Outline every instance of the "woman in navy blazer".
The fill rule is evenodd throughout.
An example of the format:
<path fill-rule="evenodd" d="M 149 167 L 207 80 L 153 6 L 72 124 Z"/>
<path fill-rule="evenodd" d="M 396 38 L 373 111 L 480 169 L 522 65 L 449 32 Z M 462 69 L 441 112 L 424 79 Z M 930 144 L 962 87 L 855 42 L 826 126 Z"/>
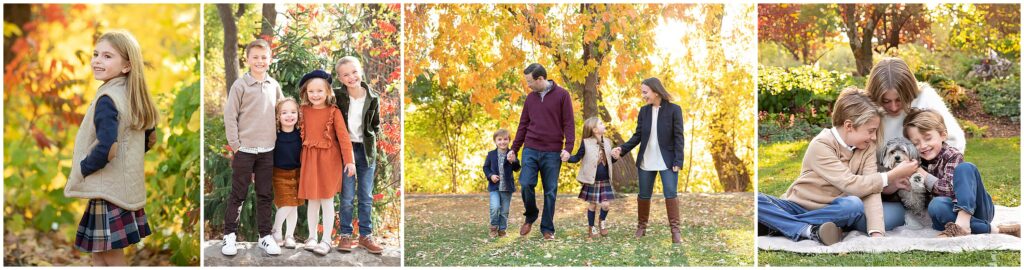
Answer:
<path fill-rule="evenodd" d="M 637 229 L 634 237 L 641 237 L 645 235 L 650 208 L 650 202 L 656 175 L 660 174 L 666 201 L 666 207 L 673 243 L 681 243 L 680 219 L 676 195 L 678 179 L 678 172 L 683 164 L 683 152 L 684 144 L 682 111 L 679 106 L 670 102 L 671 98 L 660 81 L 653 77 L 644 80 L 641 85 L 641 92 L 644 99 L 648 104 L 641 107 L 638 116 L 636 130 L 629 140 L 612 150 L 612 154 L 617 157 L 630 151 L 639 144 L 639 151 L 637 157 L 638 176 L 639 184 Z M 652 133 L 657 135 L 652 137 Z"/>

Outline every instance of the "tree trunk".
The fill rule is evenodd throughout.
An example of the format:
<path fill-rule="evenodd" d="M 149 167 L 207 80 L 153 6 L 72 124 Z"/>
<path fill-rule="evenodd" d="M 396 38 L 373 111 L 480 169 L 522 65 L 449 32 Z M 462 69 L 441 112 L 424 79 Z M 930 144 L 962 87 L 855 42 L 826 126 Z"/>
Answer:
<path fill-rule="evenodd" d="M 224 28 L 224 39 L 223 52 L 225 75 L 225 91 L 226 95 L 230 91 L 230 87 L 233 82 L 238 79 L 239 73 L 238 48 L 238 32 L 235 17 L 232 13 L 231 4 L 216 4 L 220 18 Z"/>
<path fill-rule="evenodd" d="M 262 15 L 263 19 L 261 25 L 261 30 L 259 36 L 255 38 L 263 38 L 264 36 L 274 38 L 274 29 L 276 25 L 276 21 L 277 13 L 275 8 L 275 4 L 271 3 L 266 3 L 262 5 Z"/>
<path fill-rule="evenodd" d="M 31 15 L 31 6 L 27 4 L 4 4 L 4 18 L 5 22 L 13 24 L 19 28 L 23 28 L 24 25 L 30 21 Z M 13 60 L 15 56 L 11 50 L 11 47 L 16 39 L 14 36 L 4 39 L 3 50 L 4 48 L 4 67 Z"/>
<path fill-rule="evenodd" d="M 730 97 L 720 91 L 726 88 L 723 82 L 717 81 L 707 81 L 713 89 L 711 94 L 716 100 L 717 105 L 715 111 L 710 119 L 709 129 L 711 134 L 710 143 L 710 149 L 719 182 L 725 192 L 742 192 L 747 190 L 751 183 L 751 178 L 746 166 L 740 158 L 736 156 L 735 149 L 736 140 L 735 136 L 731 131 L 737 128 L 735 123 L 731 122 L 739 118 L 737 109 L 731 106 Z M 707 29 L 715 29 L 719 30 L 708 34 L 709 44 L 717 44 L 720 40 L 722 21 L 725 11 L 716 13 L 710 13 L 709 17 L 705 22 L 711 24 Z M 729 66 L 737 65 L 724 57 L 725 53 L 723 46 L 708 45 L 709 52 L 715 54 L 711 59 L 725 59 L 717 68 L 723 73 L 729 72 Z"/>
<path fill-rule="evenodd" d="M 858 22 L 863 18 L 858 17 L 857 4 L 840 4 L 840 12 L 845 24 L 846 31 L 851 49 L 854 55 L 857 71 L 857 75 L 866 76 L 870 73 L 873 63 L 872 39 L 874 38 L 874 32 L 877 27 L 878 22 L 888 5 L 882 5 L 874 6 L 870 12 L 862 19 L 866 20 L 863 30 L 858 26 Z"/>

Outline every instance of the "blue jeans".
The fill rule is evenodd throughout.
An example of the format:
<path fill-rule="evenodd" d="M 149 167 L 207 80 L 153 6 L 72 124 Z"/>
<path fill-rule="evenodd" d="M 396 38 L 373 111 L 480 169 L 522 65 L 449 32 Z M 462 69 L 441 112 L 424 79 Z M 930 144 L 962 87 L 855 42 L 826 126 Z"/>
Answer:
<path fill-rule="evenodd" d="M 758 222 L 784 235 L 794 241 L 800 240 L 802 232 L 812 225 L 818 225 L 833 221 L 838 227 L 848 230 L 854 227 L 855 221 L 865 214 L 863 203 L 857 196 L 838 197 L 829 204 L 822 208 L 814 210 L 807 210 L 794 202 L 777 198 L 769 195 L 758 193 Z"/>
<path fill-rule="evenodd" d="M 500 230 L 506 230 L 508 221 L 509 211 L 512 192 L 508 192 L 490 191 L 490 206 L 489 210 L 490 216 L 490 226 L 496 227 Z"/>
<path fill-rule="evenodd" d="M 659 173 L 661 176 L 661 180 L 663 187 L 663 192 L 665 199 L 671 199 L 676 197 L 677 195 L 678 173 L 668 169 L 660 171 L 647 171 L 643 170 L 638 167 L 638 185 L 639 191 L 638 198 L 646 200 L 650 200 L 652 196 L 655 178 Z"/>
<path fill-rule="evenodd" d="M 976 166 L 967 162 L 958 165 L 954 171 L 953 183 L 954 191 L 957 201 L 955 202 L 949 197 L 934 197 L 928 205 L 928 211 L 933 223 L 933 229 L 940 231 L 944 230 L 944 225 L 949 222 L 955 222 L 957 215 L 957 211 L 965 211 L 972 215 L 970 224 L 971 234 L 982 234 L 991 232 L 991 222 L 994 217 L 994 205 L 990 196 L 986 191 L 979 172 Z"/>
<path fill-rule="evenodd" d="M 371 213 L 373 205 L 373 201 L 372 194 L 374 187 L 375 164 L 368 164 L 366 158 L 365 150 L 362 143 L 352 143 L 354 157 L 356 168 L 356 174 L 352 177 L 345 176 L 342 182 L 341 199 L 341 205 L 339 212 L 341 227 L 339 233 L 343 235 L 351 235 L 353 231 L 352 223 L 354 198 L 358 195 L 358 223 L 360 236 L 368 236 L 372 235 L 372 217 Z"/>
<path fill-rule="evenodd" d="M 905 224 L 905 208 L 901 202 L 883 202 L 884 223 L 885 231 L 890 231 Z M 868 233 L 867 228 L 867 218 L 865 214 L 855 221 L 855 229 L 866 234 Z"/>
<path fill-rule="evenodd" d="M 561 163 L 560 152 L 544 152 L 524 147 L 522 154 L 522 166 L 520 176 L 521 193 L 525 210 L 525 223 L 534 223 L 537 219 L 539 210 L 536 204 L 535 191 L 539 174 L 543 188 L 544 204 L 543 213 L 541 219 L 541 231 L 544 233 L 555 233 L 553 220 L 554 216 L 559 174 Z"/>

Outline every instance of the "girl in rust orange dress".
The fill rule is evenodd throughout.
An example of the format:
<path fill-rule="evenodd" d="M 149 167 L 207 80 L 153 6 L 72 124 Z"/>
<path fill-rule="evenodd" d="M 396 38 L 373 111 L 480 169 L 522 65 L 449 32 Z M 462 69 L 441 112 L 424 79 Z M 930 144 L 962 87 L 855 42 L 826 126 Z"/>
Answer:
<path fill-rule="evenodd" d="M 331 242 L 333 238 L 334 212 L 333 198 L 340 192 L 343 171 L 351 177 L 355 172 L 355 168 L 351 144 L 344 118 L 336 105 L 335 98 L 330 88 L 331 75 L 321 70 L 316 70 L 304 75 L 300 82 L 301 113 L 300 130 L 302 141 L 300 176 L 298 198 L 307 200 L 307 220 L 310 236 L 303 247 L 320 255 L 326 255 L 332 249 Z M 321 210 L 323 217 L 323 237 L 317 242 L 317 226 L 320 220 Z"/>

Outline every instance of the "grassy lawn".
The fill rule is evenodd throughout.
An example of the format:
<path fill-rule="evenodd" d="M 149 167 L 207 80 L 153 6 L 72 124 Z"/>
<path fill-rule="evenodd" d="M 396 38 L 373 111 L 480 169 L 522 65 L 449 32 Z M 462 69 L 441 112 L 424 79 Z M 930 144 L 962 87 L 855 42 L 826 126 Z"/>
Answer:
<path fill-rule="evenodd" d="M 556 240 L 548 242 L 541 239 L 538 220 L 529 236 L 524 238 L 518 237 L 518 228 L 524 221 L 522 202 L 518 192 L 513 195 L 507 238 L 493 239 L 488 238 L 488 197 L 483 194 L 469 195 L 407 196 L 405 212 L 405 265 L 410 266 L 592 266 L 753 266 L 753 193 L 705 194 L 680 194 L 683 245 L 672 245 L 665 215 L 664 200 L 656 197 L 652 203 L 650 223 L 647 236 L 638 240 L 633 237 L 636 221 L 636 194 L 628 194 L 615 200 L 608 218 L 611 234 L 598 240 L 586 240 L 586 206 L 574 196 L 562 196 L 558 198 L 555 216 Z M 561 193 L 575 195 L 575 191 L 561 191 Z"/>
<path fill-rule="evenodd" d="M 915 251 L 900 253 L 872 254 L 863 253 L 812 255 L 780 251 L 768 251 L 758 250 L 759 266 L 827 265 L 874 266 L 923 266 L 927 265 L 944 266 L 1020 266 L 1020 251 L 981 251 L 954 253 Z M 1019 137 L 1011 138 L 976 138 L 968 140 L 965 160 L 978 166 L 986 188 L 997 205 L 1010 206 L 1020 206 L 1020 156 Z M 758 188 L 760 192 L 776 196 L 782 195 L 794 179 L 798 176 L 803 155 L 807 147 L 808 140 L 759 145 L 759 152 Z"/>

